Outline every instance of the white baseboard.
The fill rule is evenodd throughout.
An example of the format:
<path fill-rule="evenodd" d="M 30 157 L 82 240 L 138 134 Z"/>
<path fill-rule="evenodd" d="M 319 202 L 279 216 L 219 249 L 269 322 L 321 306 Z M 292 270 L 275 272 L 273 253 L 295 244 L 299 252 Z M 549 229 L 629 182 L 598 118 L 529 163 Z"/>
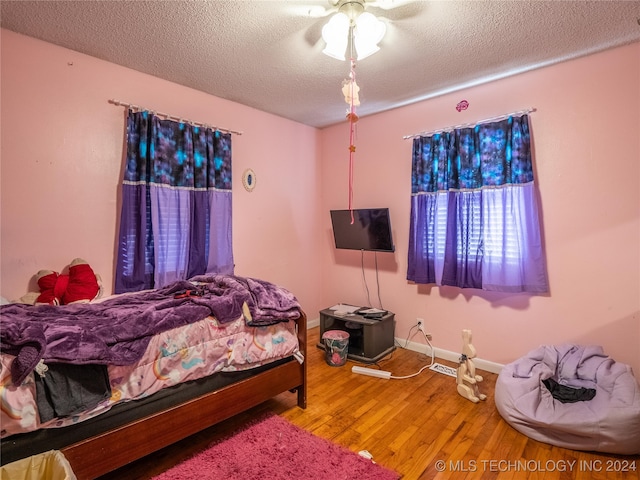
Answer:
<path fill-rule="evenodd" d="M 396 344 L 408 349 L 414 351 L 430 356 L 431 356 L 431 351 L 429 346 L 422 343 L 413 342 L 409 341 L 408 344 L 405 339 L 395 338 Z M 485 360 L 476 357 L 474 359 L 474 363 L 477 369 L 499 374 L 504 365 L 498 363 Z M 434 348 L 434 355 L 435 357 L 453 362 L 457 364 L 460 358 L 460 353 L 450 351 L 435 347 Z"/>
<path fill-rule="evenodd" d="M 431 356 L 431 352 L 429 346 L 423 343 L 412 342 L 410 341 L 407 343 L 405 339 L 395 337 L 396 344 L 408 349 L 414 351 L 430 356 Z M 505 365 L 475 357 L 474 361 L 476 368 L 493 373 L 499 374 L 504 366 Z M 434 348 L 434 357 L 457 363 L 459 363 L 460 353 L 450 351 L 435 347 Z M 319 316 L 318 318 L 307 320 L 307 328 L 319 327 L 320 323 Z"/>

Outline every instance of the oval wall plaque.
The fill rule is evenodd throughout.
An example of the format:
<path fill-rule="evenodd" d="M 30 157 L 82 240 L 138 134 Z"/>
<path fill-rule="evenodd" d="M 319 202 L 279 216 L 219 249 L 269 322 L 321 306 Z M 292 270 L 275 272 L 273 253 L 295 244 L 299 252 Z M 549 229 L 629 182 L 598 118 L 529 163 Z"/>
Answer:
<path fill-rule="evenodd" d="M 255 172 L 251 169 L 246 169 L 244 172 L 242 177 L 243 185 L 246 190 L 250 192 L 255 188 L 256 180 L 256 176 Z"/>

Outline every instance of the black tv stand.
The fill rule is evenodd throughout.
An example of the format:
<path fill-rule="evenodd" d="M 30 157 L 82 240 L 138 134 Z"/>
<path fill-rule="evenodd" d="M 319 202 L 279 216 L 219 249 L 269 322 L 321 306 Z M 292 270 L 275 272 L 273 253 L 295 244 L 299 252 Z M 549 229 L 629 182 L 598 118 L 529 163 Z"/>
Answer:
<path fill-rule="evenodd" d="M 320 338 L 317 348 L 325 349 L 322 336 L 327 330 L 341 330 L 350 333 L 347 358 L 364 363 L 375 363 L 390 353 L 395 349 L 395 314 L 387 311 L 379 318 L 368 318 L 363 314 L 357 312 L 344 315 L 337 315 L 335 310 L 328 309 L 320 310 Z"/>

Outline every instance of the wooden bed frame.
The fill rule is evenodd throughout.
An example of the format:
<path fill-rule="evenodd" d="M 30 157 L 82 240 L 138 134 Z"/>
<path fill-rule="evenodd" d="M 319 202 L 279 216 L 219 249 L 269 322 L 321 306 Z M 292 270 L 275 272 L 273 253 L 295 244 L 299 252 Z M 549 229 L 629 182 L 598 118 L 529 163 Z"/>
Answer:
<path fill-rule="evenodd" d="M 70 463 L 78 480 L 93 479 L 123 466 L 257 405 L 283 392 L 290 391 L 297 391 L 297 405 L 301 408 L 306 408 L 307 384 L 306 385 L 307 323 L 306 315 L 302 311 L 301 318 L 297 320 L 299 347 L 306 360 L 301 364 L 293 359 L 249 378 L 227 386 L 158 413 L 137 420 L 123 426 L 60 449 Z"/>

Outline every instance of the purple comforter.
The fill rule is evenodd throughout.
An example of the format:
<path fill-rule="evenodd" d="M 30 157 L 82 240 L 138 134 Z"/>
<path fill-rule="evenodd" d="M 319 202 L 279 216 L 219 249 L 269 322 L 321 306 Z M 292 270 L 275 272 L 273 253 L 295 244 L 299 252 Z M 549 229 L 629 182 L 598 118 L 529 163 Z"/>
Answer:
<path fill-rule="evenodd" d="M 11 304 L 0 307 L 0 351 L 16 356 L 11 366 L 12 381 L 16 384 L 21 383 L 40 361 L 81 364 L 103 364 L 124 365 L 134 363 L 142 356 L 152 336 L 163 331 L 198 321 L 212 314 L 220 323 L 227 323 L 244 315 L 249 326 L 268 325 L 300 317 L 300 306 L 295 297 L 286 289 L 262 280 L 224 275 L 196 276 L 190 281 L 179 281 L 160 289 L 118 296 L 100 303 L 59 306 Z M 195 289 L 203 295 L 175 298 L 175 294 Z"/>

